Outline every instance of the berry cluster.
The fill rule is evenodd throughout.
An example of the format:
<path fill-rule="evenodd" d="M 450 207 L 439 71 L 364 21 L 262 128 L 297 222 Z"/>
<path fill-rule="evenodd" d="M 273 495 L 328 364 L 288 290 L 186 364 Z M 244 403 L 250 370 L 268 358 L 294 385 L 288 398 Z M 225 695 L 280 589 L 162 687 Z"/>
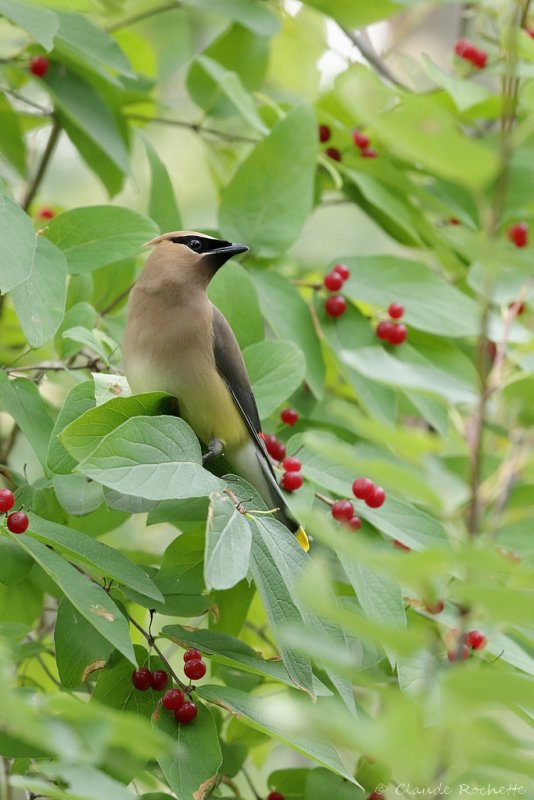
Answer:
<path fill-rule="evenodd" d="M 456 55 L 464 60 L 468 61 L 475 67 L 479 69 L 486 68 L 488 56 L 485 51 L 479 49 L 468 40 L 464 38 L 457 41 L 454 48 Z"/>
<path fill-rule="evenodd" d="M 21 511 L 16 511 L 7 515 L 7 527 L 9 531 L 15 534 L 22 534 L 27 530 L 29 523 L 29 519 L 25 512 Z M 0 492 L 0 513 L 7 514 L 13 507 L 15 503 L 15 495 L 8 489 L 2 489 Z"/>
<path fill-rule="evenodd" d="M 519 222 L 510 226 L 507 231 L 507 235 L 510 241 L 518 248 L 523 248 L 527 246 L 528 242 L 528 224 L 525 222 Z"/>
<path fill-rule="evenodd" d="M 378 508 L 382 506 L 386 498 L 386 494 L 383 488 L 375 485 L 369 478 L 361 477 L 355 480 L 352 485 L 352 492 L 356 498 L 362 500 L 371 508 Z M 349 529 L 355 531 L 359 530 L 362 524 L 361 520 L 355 513 L 353 503 L 347 499 L 342 499 L 332 503 L 331 508 L 332 517 L 337 521 L 343 523 Z"/>
<path fill-rule="evenodd" d="M 43 78 L 47 74 L 49 67 L 49 59 L 45 56 L 40 55 L 32 57 L 29 63 L 29 69 L 30 73 L 36 77 Z"/>
<path fill-rule="evenodd" d="M 385 800 L 385 795 L 381 792 L 375 790 L 368 796 L 367 800 Z"/>
<path fill-rule="evenodd" d="M 287 491 L 294 491 L 300 488 L 303 483 L 303 477 L 300 471 L 302 467 L 301 461 L 295 457 L 291 456 L 286 458 L 282 462 L 282 466 L 285 471 L 281 479 L 281 486 Z"/>
<path fill-rule="evenodd" d="M 377 151 L 370 147 L 371 138 L 357 129 L 355 129 L 352 134 L 352 138 L 355 145 L 360 151 L 361 156 L 365 158 L 374 158 L 378 157 Z"/>
<path fill-rule="evenodd" d="M 458 660 L 466 660 L 469 656 L 471 651 L 484 649 L 487 643 L 487 637 L 480 631 L 476 630 L 472 630 L 467 633 L 465 637 L 465 641 L 458 651 L 458 643 L 459 633 L 457 629 L 451 629 L 446 634 L 445 639 L 448 649 L 447 657 L 450 662 L 454 662 Z"/>
<path fill-rule="evenodd" d="M 172 688 L 165 692 L 161 702 L 163 707 L 174 712 L 175 719 L 182 724 L 189 724 L 196 716 L 199 710 L 194 702 L 186 698 L 186 692 L 191 690 L 185 688 L 185 692 L 177 688 Z M 166 689 L 168 682 L 168 673 L 163 670 L 153 670 L 143 667 L 132 672 L 132 683 L 137 690 L 144 691 L 151 689 L 158 691 L 162 691 Z M 202 654 L 197 649 L 191 648 L 184 653 L 184 673 L 191 680 L 197 680 L 205 676 L 206 666 L 202 658 Z"/>
<path fill-rule="evenodd" d="M 336 292 L 341 289 L 350 276 L 350 271 L 345 264 L 336 264 L 330 272 L 325 277 L 323 281 L 323 285 L 329 292 Z M 346 303 L 345 298 L 341 295 L 335 294 L 328 297 L 325 302 L 325 310 L 328 316 L 335 318 L 344 314 L 346 310 Z"/>
<path fill-rule="evenodd" d="M 379 322 L 376 328 L 376 333 L 377 337 L 395 346 L 402 344 L 406 340 L 408 332 L 406 326 L 402 323 L 398 323 L 392 320 L 399 320 L 404 314 L 404 307 L 398 303 L 392 303 L 388 308 L 388 313 L 391 319 Z"/>
<path fill-rule="evenodd" d="M 138 691 L 146 691 L 151 688 L 156 691 L 162 691 L 166 688 L 168 681 L 168 674 L 163 670 L 156 670 L 152 671 L 148 668 L 142 667 L 132 672 L 132 683 Z"/>
<path fill-rule="evenodd" d="M 42 207 L 44 208 L 39 209 L 35 214 L 36 219 L 41 220 L 52 220 L 55 216 L 55 212 L 52 208 L 46 207 Z"/>
<path fill-rule="evenodd" d="M 196 648 L 191 648 L 186 651 L 183 656 L 184 664 L 184 674 L 191 680 L 198 680 L 204 677 L 206 673 L 206 665 L 202 658 L 202 654 Z"/>
<path fill-rule="evenodd" d="M 267 800 L 285 800 L 285 796 L 281 793 L 277 791 L 272 791 L 274 792 L 270 792 L 266 799 Z"/>

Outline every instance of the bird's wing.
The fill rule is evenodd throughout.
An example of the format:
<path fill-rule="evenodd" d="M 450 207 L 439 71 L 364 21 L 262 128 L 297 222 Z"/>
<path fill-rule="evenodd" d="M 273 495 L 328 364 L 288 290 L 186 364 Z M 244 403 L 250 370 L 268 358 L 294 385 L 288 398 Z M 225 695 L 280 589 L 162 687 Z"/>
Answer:
<path fill-rule="evenodd" d="M 214 352 L 216 367 L 225 382 L 242 417 L 256 445 L 264 456 L 270 471 L 274 477 L 274 472 L 263 442 L 260 437 L 261 429 L 261 424 L 257 407 L 241 352 L 238 343 L 230 326 L 223 314 L 213 305 L 213 323 Z"/>

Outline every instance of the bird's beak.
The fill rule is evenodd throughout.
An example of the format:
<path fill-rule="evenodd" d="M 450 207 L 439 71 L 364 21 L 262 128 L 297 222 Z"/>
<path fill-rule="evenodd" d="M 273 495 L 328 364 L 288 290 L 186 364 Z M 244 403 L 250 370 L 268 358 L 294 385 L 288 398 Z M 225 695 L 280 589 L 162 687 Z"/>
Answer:
<path fill-rule="evenodd" d="M 217 270 L 231 258 L 236 255 L 246 252 L 249 248 L 242 244 L 228 244 L 214 247 L 212 250 L 204 254 L 204 257 L 209 265 L 216 270 Z"/>
<path fill-rule="evenodd" d="M 241 244 L 234 243 L 236 244 L 232 244 L 215 248 L 210 252 L 215 253 L 225 254 L 229 258 L 234 256 L 248 251 L 249 250 L 248 246 Z"/>

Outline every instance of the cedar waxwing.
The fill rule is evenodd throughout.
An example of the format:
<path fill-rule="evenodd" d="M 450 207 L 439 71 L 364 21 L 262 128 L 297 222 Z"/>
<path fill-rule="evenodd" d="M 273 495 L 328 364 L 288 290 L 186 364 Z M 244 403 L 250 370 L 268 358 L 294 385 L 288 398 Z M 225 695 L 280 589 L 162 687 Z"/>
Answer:
<path fill-rule="evenodd" d="M 207 449 L 204 460 L 223 454 L 234 471 L 253 485 L 269 508 L 278 509 L 275 514 L 294 534 L 304 549 L 309 549 L 306 533 L 292 515 L 281 491 L 262 439 L 260 419 L 240 349 L 231 327 L 223 315 L 207 298 L 208 284 L 220 267 L 233 256 L 248 251 L 248 247 L 190 231 L 164 233 L 147 244 L 154 248 L 130 295 L 123 349 L 125 372 L 133 393 L 164 391 L 176 397 L 180 416 L 187 422 Z"/>

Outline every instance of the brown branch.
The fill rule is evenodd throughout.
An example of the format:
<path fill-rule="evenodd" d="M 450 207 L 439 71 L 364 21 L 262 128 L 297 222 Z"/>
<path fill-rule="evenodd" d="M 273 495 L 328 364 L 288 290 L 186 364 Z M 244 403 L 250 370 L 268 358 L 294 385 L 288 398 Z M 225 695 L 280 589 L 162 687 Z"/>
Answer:
<path fill-rule="evenodd" d="M 32 181 L 28 186 L 24 199 L 22 203 L 22 208 L 27 211 L 33 200 L 37 192 L 44 177 L 54 152 L 61 133 L 61 124 L 55 119 L 53 123 L 49 138 L 41 159 L 36 173 Z"/>
<path fill-rule="evenodd" d="M 205 127 L 199 123 L 188 122 L 180 120 L 176 120 L 160 117 L 155 117 L 134 113 L 130 113 L 125 115 L 127 119 L 144 122 L 161 124 L 185 128 L 199 134 L 203 133 L 215 136 L 221 139 L 228 141 L 244 142 L 248 143 L 257 144 L 261 139 L 229 133 L 211 128 Z"/>
<path fill-rule="evenodd" d="M 365 42 L 362 37 L 361 33 L 352 31 L 339 24 L 339 27 L 345 35 L 353 44 L 368 63 L 376 70 L 378 74 L 392 83 L 399 88 L 405 90 L 410 89 L 404 83 L 395 76 L 376 52 L 370 43 Z"/>
<path fill-rule="evenodd" d="M 110 33 L 132 26 L 154 16 L 170 11 L 181 8 L 183 4 L 178 0 L 161 5 L 133 15 L 111 25 L 107 27 L 107 31 Z"/>

